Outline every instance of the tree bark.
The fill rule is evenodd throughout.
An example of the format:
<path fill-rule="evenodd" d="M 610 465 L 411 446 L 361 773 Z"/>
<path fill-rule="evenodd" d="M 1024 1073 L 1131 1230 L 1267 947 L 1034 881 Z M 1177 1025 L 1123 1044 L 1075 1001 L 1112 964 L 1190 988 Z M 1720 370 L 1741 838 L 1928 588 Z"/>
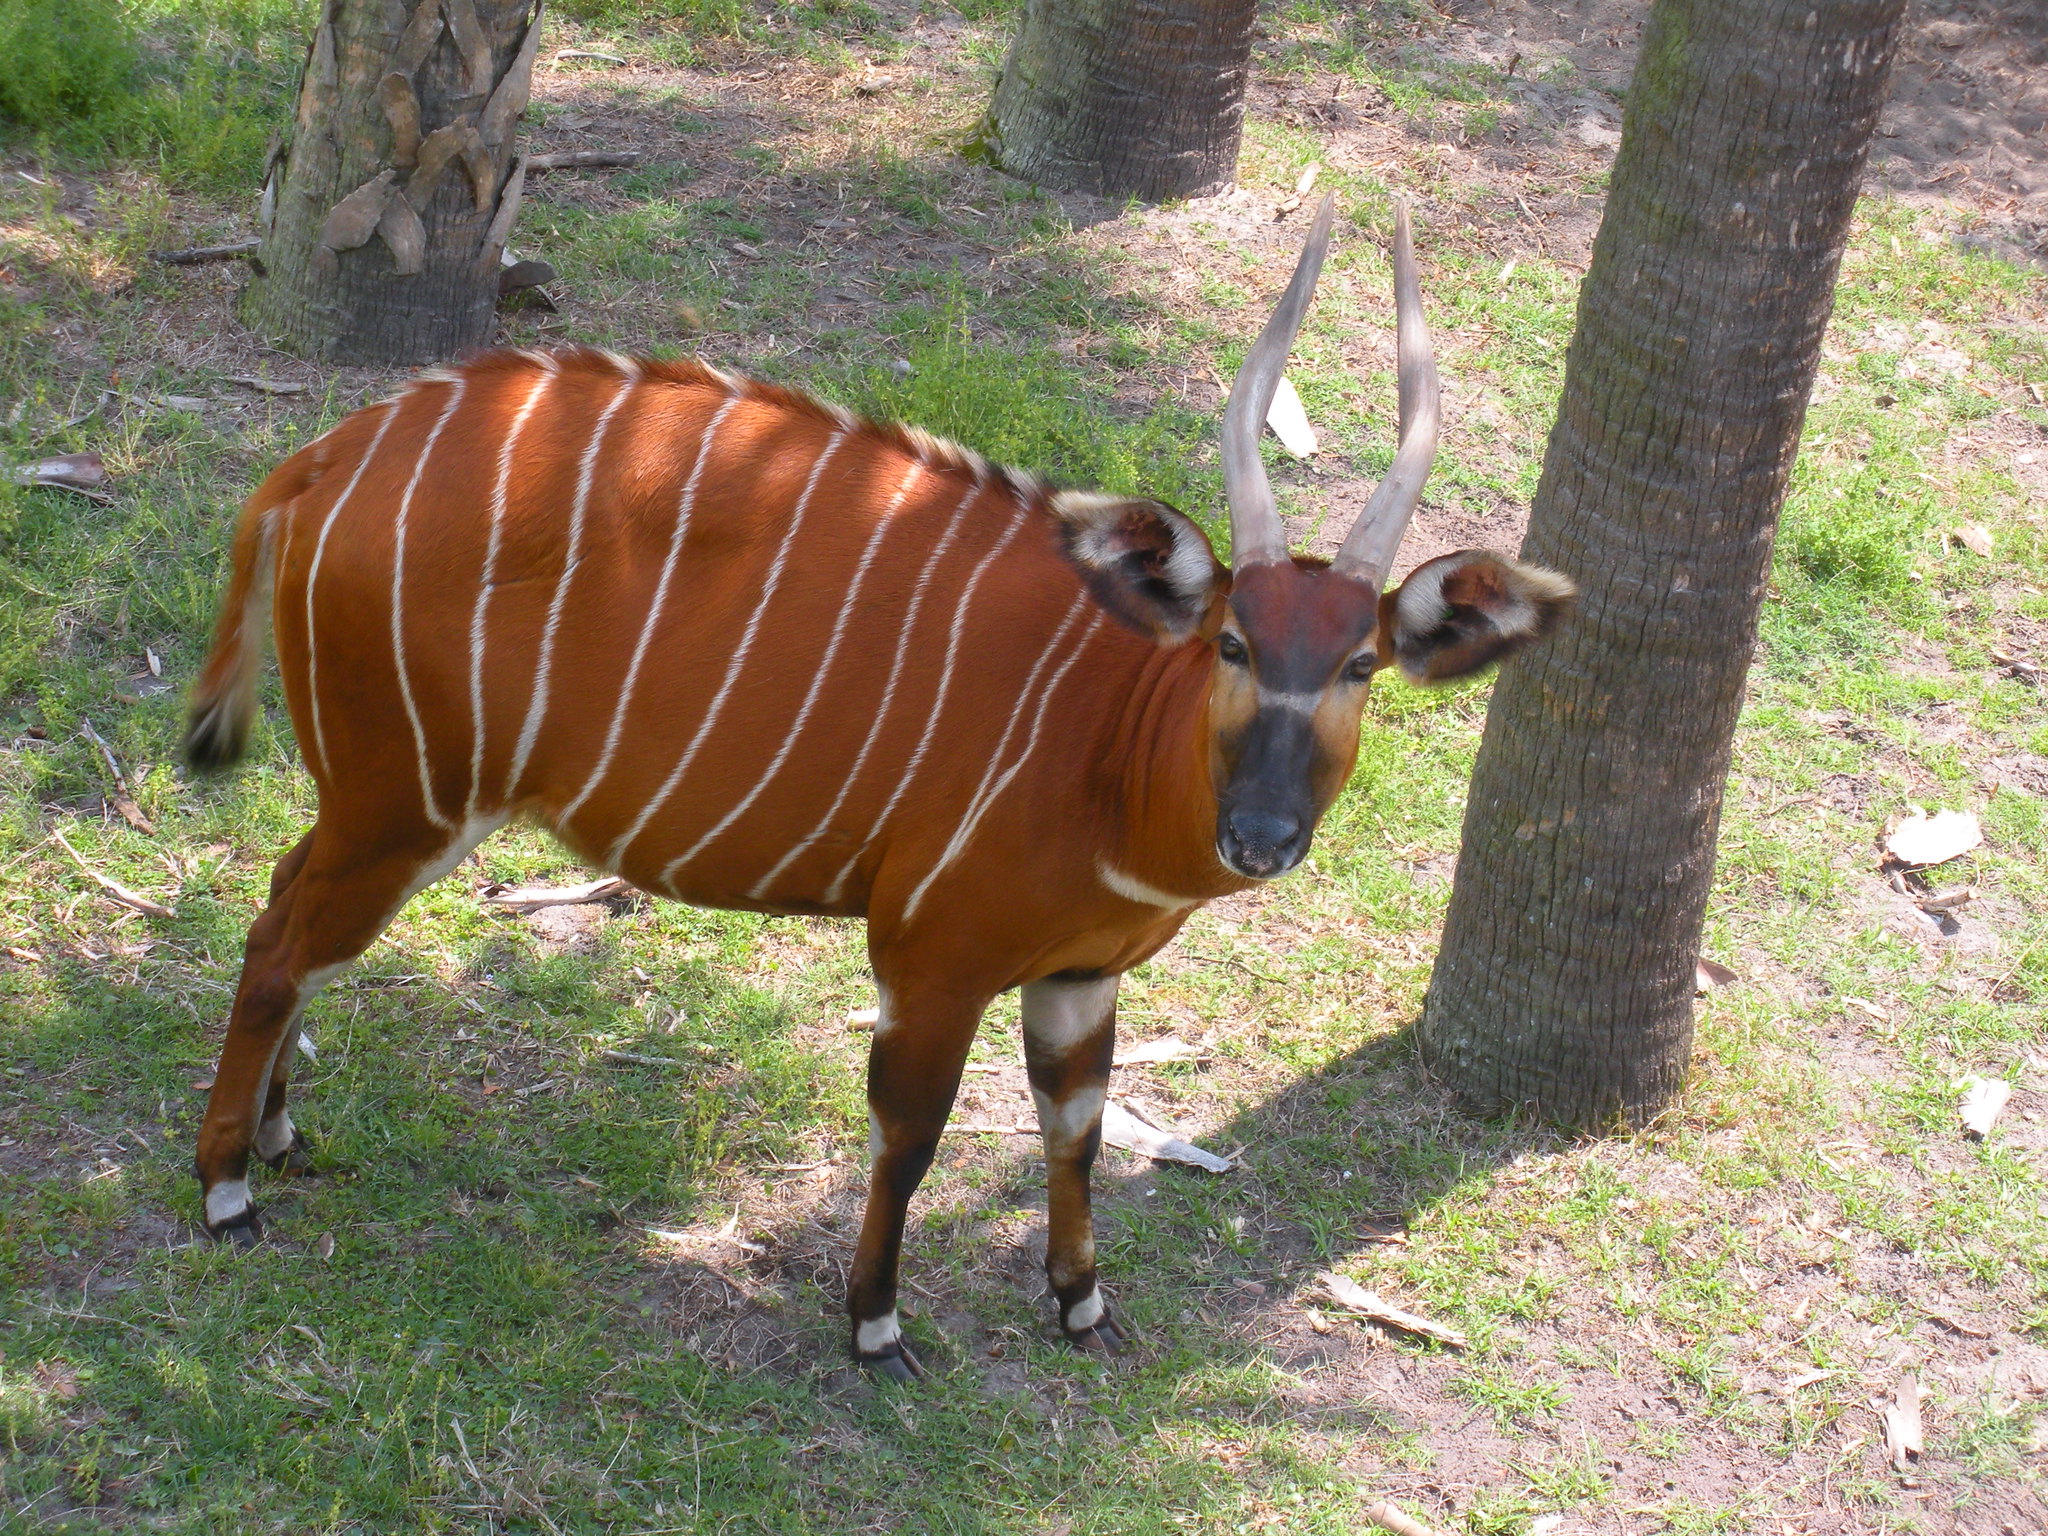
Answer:
<path fill-rule="evenodd" d="M 1204 195 L 1228 187 L 1234 179 L 1257 0 L 1029 0 L 977 141 L 985 155 L 1010 175 L 1051 187 L 1152 201 Z"/>
<path fill-rule="evenodd" d="M 1837 271 L 1905 0 L 1657 0 L 1648 23 L 1531 522 L 1524 555 L 1578 579 L 1582 612 L 1549 644 L 1503 670 L 1491 704 L 1468 801 L 1460 863 L 1419 1037 L 1428 1063 L 1479 1107 L 1528 1106 L 1547 1118 L 1587 1126 L 1644 1123 L 1680 1091 L 1690 1054 L 1695 975 L 1731 745 L 1769 571 L 1772 539 L 1831 308 Z"/>
<path fill-rule="evenodd" d="M 338 363 L 414 363 L 451 357 L 489 342 L 500 257 L 520 202 L 525 174 L 513 151 L 542 25 L 540 0 L 324 0 L 304 72 L 294 136 L 270 160 L 262 206 L 262 243 L 243 312 L 250 326 L 295 351 Z"/>

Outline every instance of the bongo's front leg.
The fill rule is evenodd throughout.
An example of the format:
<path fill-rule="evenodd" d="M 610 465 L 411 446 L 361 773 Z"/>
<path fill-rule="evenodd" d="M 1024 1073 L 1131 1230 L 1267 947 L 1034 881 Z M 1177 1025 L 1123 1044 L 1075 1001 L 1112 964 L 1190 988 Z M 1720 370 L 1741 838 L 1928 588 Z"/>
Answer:
<path fill-rule="evenodd" d="M 1045 978 L 1022 988 L 1022 1026 L 1027 1071 L 1039 1118 L 1048 1178 L 1048 1239 L 1046 1269 L 1066 1337 L 1081 1348 L 1103 1353 L 1116 1353 L 1125 1342 L 1101 1295 L 1097 1278 L 1090 1177 L 1100 1142 L 1100 1125 L 1114 1050 L 1114 1012 L 1118 977 L 1074 975 Z"/>
<path fill-rule="evenodd" d="M 867 1073 L 872 1167 L 868 1200 L 849 1282 L 847 1301 L 855 1359 L 873 1373 L 905 1382 L 922 1373 L 915 1359 L 903 1346 L 895 1297 L 907 1205 L 932 1162 L 958 1089 L 967 1053 L 988 999 L 953 996 L 934 991 L 884 987 Z"/>

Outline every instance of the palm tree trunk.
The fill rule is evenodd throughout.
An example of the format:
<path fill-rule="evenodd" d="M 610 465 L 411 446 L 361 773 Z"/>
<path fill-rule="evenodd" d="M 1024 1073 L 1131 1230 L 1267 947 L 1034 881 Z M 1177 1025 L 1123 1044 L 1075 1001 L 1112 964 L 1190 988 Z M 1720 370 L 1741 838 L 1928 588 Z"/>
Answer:
<path fill-rule="evenodd" d="M 249 325 L 295 351 L 336 362 L 411 363 L 452 357 L 490 341 L 500 256 L 521 199 L 524 177 L 513 150 L 542 25 L 540 0 L 325 0 L 308 56 L 292 142 L 272 156 L 262 204 L 263 241 L 243 310 Z"/>
<path fill-rule="evenodd" d="M 1648 1120 L 1680 1091 L 1690 1053 L 1694 981 L 1731 745 L 1769 571 L 1772 539 L 1831 308 L 1837 269 L 1899 29 L 1904 0 L 1655 0 L 1630 93 L 1619 152 L 1568 359 L 1563 400 L 1533 508 L 1525 557 L 1572 574 L 1584 592 L 1582 612 L 1554 641 L 1504 670 L 1492 701 L 1468 802 L 1460 865 L 1419 1036 L 1430 1065 L 1479 1106 L 1530 1106 L 1547 1118 L 1589 1126 Z"/>
<path fill-rule="evenodd" d="M 1028 0 L 976 147 L 1008 174 L 1056 188 L 1153 201 L 1203 195 L 1229 187 L 1235 175 L 1256 0 Z"/>

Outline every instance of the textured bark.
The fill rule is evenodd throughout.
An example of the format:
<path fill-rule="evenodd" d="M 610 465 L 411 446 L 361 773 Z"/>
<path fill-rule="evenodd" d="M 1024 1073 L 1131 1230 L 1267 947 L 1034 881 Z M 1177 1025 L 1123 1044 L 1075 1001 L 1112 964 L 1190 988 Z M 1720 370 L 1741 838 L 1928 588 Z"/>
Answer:
<path fill-rule="evenodd" d="M 293 139 L 272 156 L 262 202 L 263 240 L 243 312 L 249 325 L 293 350 L 339 363 L 415 363 L 449 358 L 489 342 L 500 257 L 524 184 L 514 150 L 542 20 L 537 0 L 326 0 L 308 54 Z"/>
<path fill-rule="evenodd" d="M 1680 1090 L 1690 1053 L 1694 980 L 1731 744 L 1767 579 L 1773 534 L 1830 311 L 1837 268 L 1898 31 L 1903 0 L 1657 0 L 1647 28 L 1527 540 L 1525 557 L 1571 574 L 1583 587 L 1582 611 L 1554 641 L 1503 671 L 1492 701 L 1466 812 L 1461 862 L 1420 1032 L 1426 1059 L 1473 1103 L 1530 1106 L 1545 1117 L 1585 1125 L 1644 1122 Z"/>
<path fill-rule="evenodd" d="M 1055 188 L 1153 200 L 1204 195 L 1231 185 L 1236 167 L 1256 0 L 1029 0 L 980 135 L 986 154 L 1007 173 Z"/>

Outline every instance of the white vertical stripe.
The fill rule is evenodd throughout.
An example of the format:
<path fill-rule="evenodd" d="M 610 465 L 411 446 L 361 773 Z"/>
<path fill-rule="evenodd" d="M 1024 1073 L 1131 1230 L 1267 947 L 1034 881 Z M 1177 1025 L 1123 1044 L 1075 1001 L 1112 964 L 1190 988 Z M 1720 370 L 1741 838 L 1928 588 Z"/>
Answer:
<path fill-rule="evenodd" d="M 639 367 L 627 359 L 619 359 L 625 373 L 619 388 L 600 414 L 591 439 L 582 456 L 577 487 L 573 503 L 564 566 L 552 598 L 541 639 L 533 692 L 505 783 L 506 800 L 515 799 L 549 701 L 553 653 L 570 586 L 582 558 L 582 534 L 596 462 L 613 417 L 639 381 Z"/>
<path fill-rule="evenodd" d="M 697 730 L 658 791 L 609 850 L 605 862 L 610 867 L 617 868 L 622 854 L 669 798 L 715 726 L 737 678 L 744 666 L 791 550 L 795 546 L 804 516 L 825 466 L 846 438 L 846 430 L 835 430 L 815 463 L 791 514 L 791 520 L 764 579 L 762 590 L 721 682 Z M 666 868 L 656 884 L 663 884 L 668 872 Z"/>
<path fill-rule="evenodd" d="M 955 609 L 940 680 L 921 735 L 892 794 L 858 848 L 839 873 L 827 893 L 827 902 L 836 901 L 860 856 L 878 834 L 907 791 L 930 748 L 947 698 L 971 602 L 982 577 L 990 570 L 1023 524 L 1026 508 L 1020 498 L 1014 516 L 1001 537 L 978 564 L 963 589 Z"/>
<path fill-rule="evenodd" d="M 323 523 L 310 565 L 306 585 L 307 691 L 314 732 L 314 743 L 322 774 L 328 771 L 328 757 L 317 688 L 317 655 L 315 639 L 314 599 L 316 582 L 329 535 L 340 512 L 350 499 L 370 462 L 375 456 L 387 431 L 397 417 L 402 400 L 386 404 L 385 414 L 341 494 L 331 506 Z"/>
<path fill-rule="evenodd" d="M 927 557 L 917 579 L 898 632 L 893 658 L 881 698 L 872 716 L 866 736 L 830 807 L 806 836 L 798 842 L 764 875 L 749 894 L 750 900 L 761 901 L 780 875 L 825 834 L 852 791 L 888 718 L 919 613 L 937 565 L 956 540 L 967 508 L 975 501 L 985 486 L 978 479 L 956 506 L 945 529 Z"/>
<path fill-rule="evenodd" d="M 862 586 L 880 548 L 892 518 L 922 467 L 913 461 L 893 498 L 880 514 L 844 598 L 822 658 L 812 672 L 811 681 L 793 723 L 769 765 L 750 791 L 690 848 L 663 871 L 664 881 L 729 827 L 756 802 L 787 761 L 824 686 L 843 639 L 850 617 L 856 609 Z"/>
<path fill-rule="evenodd" d="M 1098 610 L 1066 659 L 1047 681 L 1039 697 L 1033 724 L 1024 746 L 1007 771 L 990 787 L 986 780 L 941 856 L 912 894 L 904 907 L 903 920 L 907 922 L 914 914 L 925 892 L 966 846 L 989 807 L 1004 793 L 1035 750 L 1052 696 L 1100 626 L 1104 615 Z"/>
<path fill-rule="evenodd" d="M 735 394 L 726 399 L 711 416 L 698 444 L 696 457 L 682 491 L 669 546 L 652 602 L 639 634 L 598 761 L 580 791 L 556 817 L 556 826 L 566 826 L 608 772 L 622 735 L 623 724 L 632 701 L 641 667 L 664 609 L 668 592 L 686 535 L 697 490 L 714 437 L 725 417 L 744 396 Z"/>
<path fill-rule="evenodd" d="M 525 353 L 542 370 L 512 421 L 499 451 L 497 475 L 491 498 L 491 520 L 485 558 L 470 627 L 470 695 L 473 735 L 470 787 L 465 816 L 474 818 L 480 793 L 485 740 L 483 705 L 483 665 L 487 610 L 493 591 L 514 452 L 527 422 L 556 371 L 554 359 L 546 353 Z"/>
<path fill-rule="evenodd" d="M 449 397 L 428 435 L 404 491 L 395 519 L 390 609 L 390 628 L 401 699 L 413 734 L 424 808 L 430 821 L 443 828 L 452 828 L 454 823 L 440 811 L 434 797 L 424 729 L 411 687 L 403 634 L 402 605 L 406 531 L 411 503 L 439 436 L 465 395 L 464 379 L 458 374 L 449 386 Z"/>

